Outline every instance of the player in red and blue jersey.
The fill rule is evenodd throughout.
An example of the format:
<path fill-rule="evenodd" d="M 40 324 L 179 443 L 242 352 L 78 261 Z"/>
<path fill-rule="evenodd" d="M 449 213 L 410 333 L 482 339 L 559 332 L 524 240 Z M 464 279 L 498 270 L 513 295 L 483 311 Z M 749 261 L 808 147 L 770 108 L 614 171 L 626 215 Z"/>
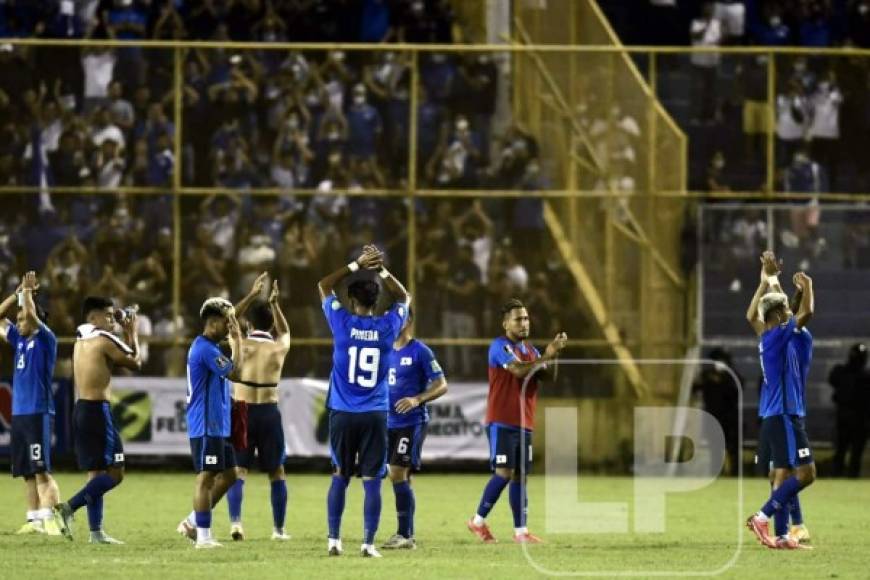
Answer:
<path fill-rule="evenodd" d="M 529 533 L 527 526 L 527 504 L 526 479 L 532 462 L 532 440 L 537 394 L 541 381 L 550 377 L 549 363 L 557 359 L 567 340 L 567 335 L 562 331 L 547 346 L 543 355 L 527 341 L 530 325 L 527 309 L 520 300 L 513 299 L 506 303 L 501 310 L 505 335 L 494 340 L 489 349 L 489 388 L 486 417 L 487 431 L 490 447 L 490 464 L 494 473 L 485 488 L 476 513 L 467 523 L 468 529 L 484 542 L 491 543 L 496 541 L 485 521 L 487 516 L 505 488 L 510 484 L 509 499 L 514 521 L 514 541 L 521 543 L 539 543 L 541 539 Z"/>
<path fill-rule="evenodd" d="M 770 498 L 759 511 L 747 520 L 747 526 L 766 547 L 782 549 L 796 549 L 802 547 L 798 540 L 788 535 L 788 510 L 798 506 L 798 493 L 814 482 L 816 470 L 804 423 L 805 411 L 804 394 L 805 382 L 812 353 L 812 337 L 805 328 L 814 313 L 814 295 L 812 281 L 805 273 L 797 273 L 793 279 L 801 294 L 798 312 L 793 315 L 787 296 L 783 293 L 777 277 L 779 267 L 772 252 L 765 252 L 762 258 L 762 279 L 750 305 L 747 318 L 759 337 L 759 350 L 763 379 L 759 403 L 759 415 L 762 420 L 759 441 L 758 459 L 763 463 L 771 462 L 773 469 L 773 488 Z M 769 519 L 775 515 L 775 536 L 769 534 Z"/>
<path fill-rule="evenodd" d="M 334 471 L 327 500 L 328 514 L 328 554 L 336 557 L 342 553 L 340 529 L 349 478 L 357 472 L 362 478 L 365 492 L 364 507 L 364 537 L 360 555 L 366 557 L 381 557 L 374 545 L 374 539 L 379 523 L 381 508 L 381 482 L 386 470 L 388 437 L 387 430 L 387 416 L 389 409 L 389 393 L 387 381 L 388 358 L 394 343 L 406 321 L 411 297 L 399 281 L 383 267 L 383 254 L 375 246 L 366 246 L 359 258 L 322 279 L 318 284 L 324 314 L 334 338 L 333 366 L 326 404 L 329 414 L 329 431 L 330 449 Z M 381 287 L 372 278 L 359 278 L 348 285 L 349 308 L 344 308 L 333 291 L 344 278 L 361 269 L 378 270 L 386 288 L 395 301 L 383 315 L 374 314 Z"/>
<path fill-rule="evenodd" d="M 197 475 L 191 516 L 179 525 L 179 532 L 183 533 L 192 524 L 196 524 L 196 549 L 222 547 L 211 535 L 211 520 L 212 510 L 236 479 L 236 462 L 233 447 L 230 440 L 231 412 L 230 380 L 238 380 L 244 360 L 241 332 L 231 303 L 223 298 L 208 298 L 201 307 L 200 314 L 204 327 L 202 334 L 195 339 L 188 352 L 187 365 L 188 390 L 187 423 L 194 469 Z M 232 358 L 225 357 L 218 344 L 228 336 Z"/>
<path fill-rule="evenodd" d="M 426 404 L 444 395 L 449 390 L 443 370 L 429 347 L 412 336 L 413 313 L 411 310 L 406 322 L 390 353 L 388 371 L 389 401 L 388 432 L 389 446 L 389 475 L 394 490 L 398 525 L 397 531 L 382 547 L 386 549 L 415 549 L 414 527 L 415 497 L 411 484 L 411 471 L 419 471 L 421 464 L 421 454 L 429 416 Z"/>
<path fill-rule="evenodd" d="M 54 411 L 52 379 L 57 356 L 57 339 L 46 323 L 46 313 L 35 303 L 33 295 L 38 285 L 35 272 L 27 272 L 18 291 L 0 304 L 0 336 L 14 348 L 12 392 L 11 459 L 13 477 L 23 477 L 26 486 L 27 508 L 27 522 L 18 530 L 17 534 L 47 533 L 51 535 L 62 535 L 54 520 L 52 508 L 59 503 L 59 489 L 51 474 L 51 434 Z M 15 325 L 3 317 L 16 301 L 19 307 Z"/>

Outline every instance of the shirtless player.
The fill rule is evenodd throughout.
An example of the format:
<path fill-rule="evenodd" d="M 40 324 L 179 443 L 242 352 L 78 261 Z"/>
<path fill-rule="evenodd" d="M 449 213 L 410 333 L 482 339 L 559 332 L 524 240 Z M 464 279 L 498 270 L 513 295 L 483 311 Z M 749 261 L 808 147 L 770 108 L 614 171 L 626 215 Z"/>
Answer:
<path fill-rule="evenodd" d="M 268 474 L 271 487 L 271 500 L 273 519 L 272 540 L 285 541 L 291 539 L 284 530 L 287 501 L 287 490 L 283 465 L 286 456 L 284 433 L 278 402 L 278 386 L 284 361 L 290 347 L 290 335 L 287 321 L 279 305 L 279 293 L 277 282 L 273 282 L 268 304 L 258 299 L 269 276 L 263 272 L 256 280 L 250 293 L 236 305 L 237 316 L 248 321 L 248 334 L 242 345 L 246 362 L 239 381 L 233 383 L 233 399 L 247 404 L 247 447 L 237 452 L 237 480 L 227 492 L 232 538 L 237 541 L 245 539 L 240 517 L 245 481 L 256 451 L 260 470 Z"/>
<path fill-rule="evenodd" d="M 102 529 L 103 495 L 120 483 L 124 476 L 124 454 L 121 439 L 112 417 L 110 406 L 112 369 L 117 366 L 137 371 L 141 369 L 136 312 L 116 311 L 110 299 L 99 297 L 87 297 L 84 301 L 82 312 L 85 323 L 79 326 L 73 353 L 74 380 L 78 397 L 74 408 L 73 427 L 76 454 L 79 468 L 88 471 L 88 483 L 67 502 L 55 506 L 56 520 L 63 534 L 71 540 L 73 514 L 83 506 L 87 506 L 91 543 L 104 544 L 119 544 L 123 543 L 106 535 Z M 124 333 L 124 342 L 113 335 L 116 319 L 120 320 Z"/>

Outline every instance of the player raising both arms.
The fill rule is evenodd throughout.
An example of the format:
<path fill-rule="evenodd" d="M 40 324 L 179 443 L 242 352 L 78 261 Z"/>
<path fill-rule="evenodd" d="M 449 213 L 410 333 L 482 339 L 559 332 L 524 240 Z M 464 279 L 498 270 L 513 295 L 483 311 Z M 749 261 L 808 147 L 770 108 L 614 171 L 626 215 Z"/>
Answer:
<path fill-rule="evenodd" d="M 26 273 L 18 290 L 0 304 L 0 336 L 14 348 L 12 392 L 11 460 L 13 477 L 23 477 L 26 486 L 27 508 L 27 522 L 18 530 L 17 534 L 47 533 L 51 535 L 61 535 L 54 518 L 52 509 L 59 501 L 59 489 L 51 474 L 51 434 L 54 411 L 52 379 L 57 356 L 57 339 L 46 323 L 46 313 L 35 303 L 33 294 L 38 286 L 36 274 L 32 271 Z M 16 301 L 19 307 L 15 325 L 3 317 Z"/>
<path fill-rule="evenodd" d="M 814 313 L 814 293 L 811 279 L 803 273 L 796 274 L 794 280 L 801 292 L 800 306 L 796 315 L 792 313 L 787 296 L 783 293 L 777 277 L 779 270 L 773 252 L 765 252 L 762 258 L 762 279 L 747 312 L 747 319 L 759 337 L 759 350 L 763 379 L 759 404 L 759 415 L 762 419 L 759 441 L 758 459 L 764 464 L 771 460 L 774 469 L 773 488 L 770 498 L 758 512 L 747 520 L 747 526 L 766 547 L 792 550 L 802 547 L 798 540 L 788 535 L 788 515 L 786 511 L 798 498 L 798 493 L 814 481 L 816 473 L 813 457 L 804 425 L 805 410 L 804 397 L 804 385 L 811 357 L 812 337 L 805 328 Z M 770 537 L 769 520 L 775 514 L 775 537 Z"/>
<path fill-rule="evenodd" d="M 229 380 L 239 380 L 245 353 L 241 345 L 242 337 L 232 304 L 224 298 L 214 297 L 206 300 L 199 311 L 204 326 L 202 334 L 196 338 L 189 349 L 187 363 L 188 391 L 187 422 L 194 470 L 197 474 L 193 502 L 194 511 L 179 524 L 178 531 L 190 537 L 192 525 L 196 527 L 196 549 L 202 549 L 222 547 L 211 535 L 212 510 L 236 479 L 236 463 L 234 451 L 230 440 L 231 404 Z M 232 358 L 227 358 L 220 350 L 219 343 L 228 337 Z"/>
<path fill-rule="evenodd" d="M 240 374 L 240 379 L 233 383 L 234 400 L 244 402 L 247 407 L 247 447 L 237 451 L 238 477 L 227 493 L 232 538 L 237 541 L 245 539 L 241 521 L 241 512 L 245 480 L 256 453 L 260 469 L 267 473 L 270 481 L 273 522 L 272 540 L 289 540 L 290 536 L 285 533 L 284 526 L 288 496 L 283 464 L 286 457 L 285 442 L 281 414 L 278 405 L 278 387 L 284 362 L 290 347 L 290 334 L 287 321 L 279 305 L 279 292 L 277 282 L 273 282 L 268 304 L 258 300 L 269 275 L 263 272 L 256 280 L 249 294 L 236 305 L 236 315 L 247 320 L 249 328 L 247 336 L 242 343 L 245 365 Z"/>
<path fill-rule="evenodd" d="M 386 549 L 416 549 L 414 534 L 414 515 L 416 503 L 410 479 L 412 468 L 415 472 L 420 469 L 422 448 L 429 416 L 426 404 L 444 395 L 449 390 L 444 374 L 431 349 L 422 342 L 414 338 L 412 333 L 413 311 L 409 311 L 409 316 L 390 353 L 388 372 L 389 400 L 388 432 L 389 446 L 389 476 L 394 489 L 398 526 L 397 532 L 382 547 Z"/>
<path fill-rule="evenodd" d="M 567 335 L 562 331 L 548 344 L 543 355 L 525 340 L 529 337 L 529 315 L 523 303 L 514 299 L 507 302 L 501 310 L 505 335 L 495 339 L 489 348 L 489 388 L 486 417 L 487 433 L 490 444 L 490 462 L 494 473 L 485 488 L 476 513 L 467 523 L 467 528 L 485 543 L 496 542 L 485 520 L 506 486 L 510 483 L 509 498 L 514 521 L 514 541 L 520 543 L 540 543 L 540 539 L 530 533 L 526 527 L 527 505 L 526 478 L 531 465 L 532 451 L 532 434 L 539 381 L 549 378 L 550 374 L 547 364 L 557 359 L 567 340 Z"/>
<path fill-rule="evenodd" d="M 73 414 L 73 429 L 78 466 L 88 471 L 89 482 L 67 502 L 56 506 L 55 513 L 61 531 L 72 540 L 71 523 L 74 512 L 87 505 L 91 543 L 110 544 L 123 543 L 106 535 L 102 529 L 103 495 L 123 481 L 125 460 L 121 439 L 113 420 L 110 406 L 111 392 L 111 372 L 115 366 L 138 371 L 141 367 L 136 312 L 128 310 L 116 310 L 111 299 L 99 297 L 87 297 L 84 301 L 82 312 L 85 323 L 79 326 L 73 353 L 73 367 L 75 384 L 78 395 Z M 112 333 L 117 319 L 122 324 L 125 340 L 121 341 Z"/>
<path fill-rule="evenodd" d="M 322 279 L 317 283 L 323 310 L 334 338 L 333 366 L 326 405 L 329 412 L 329 439 L 334 472 L 328 496 L 328 554 L 336 556 L 342 553 L 340 530 L 347 486 L 358 465 L 365 492 L 364 507 L 364 538 L 360 554 L 365 557 L 381 557 L 374 545 L 381 509 L 381 479 L 384 475 L 388 443 L 387 424 L 389 401 L 387 374 L 389 353 L 407 318 L 411 297 L 399 281 L 383 267 L 383 254 L 373 246 L 366 246 L 359 258 Z M 360 268 L 379 271 L 387 290 L 396 301 L 382 316 L 375 316 L 374 311 L 380 291 L 378 283 L 371 278 L 355 280 L 348 285 L 349 309 L 341 305 L 333 289 L 346 277 Z"/>

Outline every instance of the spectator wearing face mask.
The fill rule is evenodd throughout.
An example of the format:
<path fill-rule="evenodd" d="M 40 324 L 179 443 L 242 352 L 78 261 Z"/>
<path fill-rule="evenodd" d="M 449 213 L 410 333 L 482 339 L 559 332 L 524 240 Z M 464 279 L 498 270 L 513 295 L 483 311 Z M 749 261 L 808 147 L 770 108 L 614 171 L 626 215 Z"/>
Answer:
<path fill-rule="evenodd" d="M 831 191 L 837 191 L 837 172 L 839 160 L 841 155 L 839 150 L 840 138 L 840 111 L 844 100 L 844 96 L 838 85 L 836 73 L 833 69 L 829 69 L 810 98 L 813 110 L 812 122 L 809 128 L 813 157 L 818 160 L 827 171 L 829 176 Z"/>
<path fill-rule="evenodd" d="M 368 103 L 365 85 L 361 84 L 354 85 L 353 94 L 353 101 L 347 112 L 347 120 L 349 132 L 348 149 L 352 161 L 367 161 L 374 160 L 377 150 L 377 144 L 383 130 L 382 117 L 375 107 Z"/>
<path fill-rule="evenodd" d="M 792 79 L 789 83 L 787 92 L 778 96 L 776 102 L 776 127 L 777 141 L 776 156 L 778 165 L 783 166 L 794 158 L 795 151 L 800 147 L 808 131 L 811 122 L 812 106 L 809 100 L 804 96 L 802 84 L 796 79 Z"/>
<path fill-rule="evenodd" d="M 767 5 L 766 12 L 762 19 L 753 23 L 752 28 L 752 34 L 757 44 L 764 46 L 786 46 L 790 44 L 792 32 L 788 25 L 784 22 L 781 9 L 776 5 Z"/>

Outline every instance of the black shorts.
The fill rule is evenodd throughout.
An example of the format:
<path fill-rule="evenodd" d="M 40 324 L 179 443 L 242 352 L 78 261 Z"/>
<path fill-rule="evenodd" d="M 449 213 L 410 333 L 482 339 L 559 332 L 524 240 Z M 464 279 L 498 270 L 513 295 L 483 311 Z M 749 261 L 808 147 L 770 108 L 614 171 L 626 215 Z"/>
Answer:
<path fill-rule="evenodd" d="M 487 426 L 487 435 L 490 447 L 490 464 L 492 469 L 501 468 L 507 468 L 515 470 L 519 470 L 523 473 L 529 473 L 532 465 L 532 432 L 521 428 L 492 423 Z"/>
<path fill-rule="evenodd" d="M 115 426 L 108 401 L 80 400 L 75 403 L 73 415 L 73 429 L 76 455 L 79 468 L 88 471 L 104 470 L 110 467 L 122 467 L 125 461 L 123 446 L 119 433 Z"/>
<path fill-rule="evenodd" d="M 11 425 L 11 464 L 13 477 L 30 477 L 36 474 L 50 472 L 52 467 L 50 461 L 52 417 L 48 412 L 39 414 L 13 415 Z"/>
<path fill-rule="evenodd" d="M 280 411 L 276 403 L 254 404 L 248 403 L 247 408 L 247 447 L 236 451 L 236 455 L 238 466 L 249 469 L 253 462 L 256 453 L 259 467 L 264 472 L 272 472 L 285 463 L 286 455 L 284 433 Z"/>
<path fill-rule="evenodd" d="M 389 446 L 389 466 L 410 467 L 415 471 L 419 471 L 421 466 L 421 454 L 422 448 L 426 435 L 426 424 L 422 423 L 415 426 L 391 429 L 388 430 Z"/>
<path fill-rule="evenodd" d="M 763 418 L 760 430 L 759 446 L 756 458 L 759 465 L 765 466 L 769 464 L 776 468 L 788 468 L 813 463 L 814 459 L 805 428 L 804 418 L 793 415 L 779 415 Z"/>
<path fill-rule="evenodd" d="M 330 453 L 333 464 L 343 476 L 350 477 L 357 473 L 363 477 L 383 477 L 386 472 L 386 465 L 388 444 L 387 425 L 387 412 L 368 412 L 354 413 L 330 410 L 329 428 Z"/>
<path fill-rule="evenodd" d="M 230 438 L 202 436 L 200 437 L 190 438 L 191 453 L 195 472 L 199 473 L 203 471 L 212 472 L 220 472 L 236 467 L 235 453 Z"/>

